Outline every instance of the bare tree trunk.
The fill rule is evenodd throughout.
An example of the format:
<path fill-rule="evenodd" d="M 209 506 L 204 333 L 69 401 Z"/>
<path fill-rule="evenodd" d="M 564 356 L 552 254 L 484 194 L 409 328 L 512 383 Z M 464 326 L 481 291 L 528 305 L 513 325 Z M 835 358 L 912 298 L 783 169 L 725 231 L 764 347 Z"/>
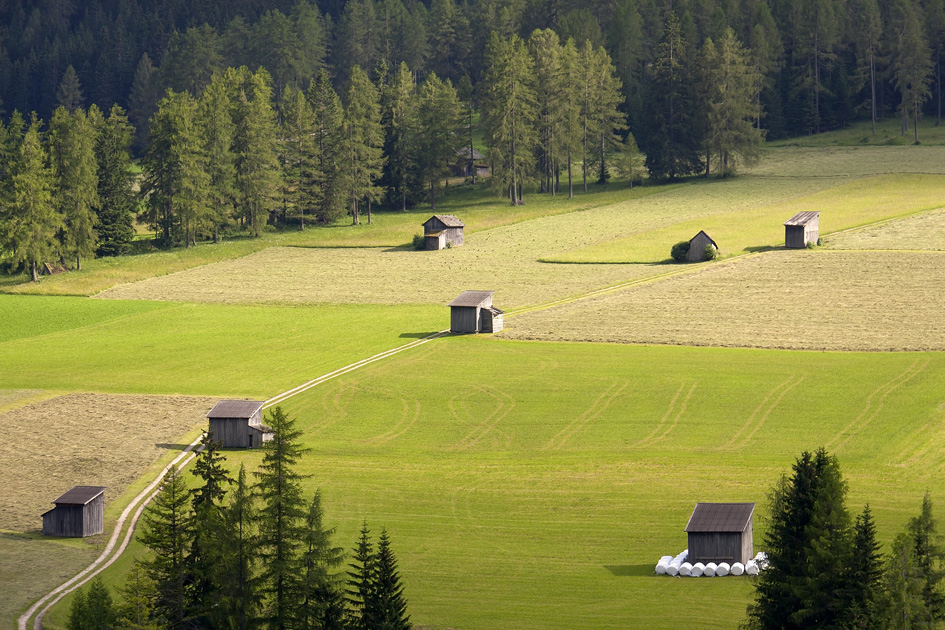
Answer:
<path fill-rule="evenodd" d="M 569 199 L 573 198 L 573 190 L 572 167 L 572 157 L 571 150 L 569 147 L 568 151 L 567 166 L 568 179 L 569 193 L 568 195 Z"/>
<path fill-rule="evenodd" d="M 32 282 L 37 282 L 38 280 L 37 268 L 36 261 L 34 260 L 30 262 L 31 268 L 31 278 Z"/>
<path fill-rule="evenodd" d="M 874 54 L 871 50 L 870 57 L 871 92 L 872 125 L 872 132 L 874 136 L 876 133 L 877 110 L 876 95 L 875 63 L 875 55 Z"/>

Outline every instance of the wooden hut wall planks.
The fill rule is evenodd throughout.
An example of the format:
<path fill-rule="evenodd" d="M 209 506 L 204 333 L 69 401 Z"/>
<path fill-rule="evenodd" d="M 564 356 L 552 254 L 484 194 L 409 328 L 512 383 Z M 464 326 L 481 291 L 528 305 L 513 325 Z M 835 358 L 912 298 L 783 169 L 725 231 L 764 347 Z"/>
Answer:
<path fill-rule="evenodd" d="M 698 503 L 695 508 L 685 529 L 688 535 L 688 561 L 692 563 L 725 562 L 729 563 L 740 562 L 745 564 L 753 558 L 752 519 L 755 503 Z"/>
<path fill-rule="evenodd" d="M 436 250 L 463 245 L 463 235 L 464 223 L 453 215 L 435 215 L 422 224 L 424 228 L 425 250 Z"/>
<path fill-rule="evenodd" d="M 43 514 L 43 534 L 48 536 L 67 537 L 85 537 L 104 533 L 104 492 L 107 487 L 93 486 L 75 486 L 53 502 L 56 507 Z"/>
<path fill-rule="evenodd" d="M 503 311 L 492 306 L 494 291 L 465 291 L 449 304 L 451 311 L 451 322 L 450 331 L 456 333 L 498 332 L 502 330 L 503 324 Z"/>
<path fill-rule="evenodd" d="M 206 416 L 209 421 L 209 432 L 212 439 L 220 443 L 224 448 L 255 448 L 272 439 L 272 429 L 261 423 L 262 401 L 232 400 L 224 400 L 217 403 Z"/>
<path fill-rule="evenodd" d="M 698 262 L 706 259 L 705 252 L 706 246 L 710 244 L 718 250 L 718 245 L 707 233 L 701 231 L 689 241 L 690 245 L 686 258 L 688 262 Z"/>
<path fill-rule="evenodd" d="M 785 229 L 785 248 L 803 248 L 807 247 L 808 243 L 817 244 L 819 237 L 819 211 L 804 211 L 796 214 L 784 223 Z"/>

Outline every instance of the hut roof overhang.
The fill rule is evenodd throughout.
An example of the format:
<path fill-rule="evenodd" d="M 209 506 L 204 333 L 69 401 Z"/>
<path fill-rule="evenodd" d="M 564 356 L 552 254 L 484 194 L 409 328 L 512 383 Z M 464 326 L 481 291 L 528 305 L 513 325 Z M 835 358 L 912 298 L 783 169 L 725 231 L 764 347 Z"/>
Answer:
<path fill-rule="evenodd" d="M 819 217 L 820 211 L 804 211 L 796 214 L 783 224 L 786 226 L 804 226 Z"/>
<path fill-rule="evenodd" d="M 465 224 L 457 217 L 453 215 L 442 215 L 438 214 L 433 216 L 422 224 L 424 227 L 434 219 L 437 219 L 449 228 L 464 227 Z"/>
<path fill-rule="evenodd" d="M 492 291 L 465 291 L 448 305 L 451 307 L 476 307 L 480 306 L 490 298 L 496 292 Z"/>
<path fill-rule="evenodd" d="M 99 496 L 106 490 L 106 487 L 94 486 L 75 486 L 52 502 L 57 505 L 86 505 Z"/>
<path fill-rule="evenodd" d="M 717 243 L 706 233 L 702 229 L 688 242 L 692 243 L 695 239 L 699 237 L 699 235 L 703 235 L 710 241 L 712 245 L 718 249 Z"/>
<path fill-rule="evenodd" d="M 693 512 L 685 529 L 687 533 L 699 532 L 710 533 L 727 533 L 744 531 L 750 522 L 753 514 L 755 503 L 698 503 Z"/>
<path fill-rule="evenodd" d="M 210 418 L 251 418 L 255 413 L 261 409 L 264 403 L 260 401 L 234 400 L 224 400 L 218 402 L 205 417 Z"/>

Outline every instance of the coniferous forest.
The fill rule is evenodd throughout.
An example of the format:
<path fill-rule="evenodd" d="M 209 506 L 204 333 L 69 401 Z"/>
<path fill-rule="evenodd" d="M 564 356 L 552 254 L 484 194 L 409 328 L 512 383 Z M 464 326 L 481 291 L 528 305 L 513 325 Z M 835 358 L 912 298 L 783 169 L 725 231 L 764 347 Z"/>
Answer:
<path fill-rule="evenodd" d="M 842 127 L 856 118 L 896 117 L 917 143 L 920 116 L 941 117 L 941 51 L 945 36 L 945 4 L 928 0 L 706 0 L 563 3 L 552 0 L 413 0 L 174 2 L 139 3 L 135 0 L 51 0 L 35 3 L 11 0 L 0 5 L 0 150 L 4 165 L 0 174 L 0 263 L 33 276 L 50 260 L 80 269 L 83 257 L 127 252 L 136 221 L 151 228 L 162 246 L 189 246 L 236 229 L 257 237 L 270 224 L 303 228 L 307 222 L 332 223 L 348 214 L 356 225 L 377 206 L 406 209 L 425 202 L 434 210 L 441 184 L 458 162 L 475 178 L 478 133 L 494 188 L 513 204 L 523 203 L 526 185 L 542 193 L 568 193 L 615 176 L 632 182 L 643 173 L 635 158 L 643 155 L 650 178 L 672 180 L 691 174 L 726 175 L 757 158 L 762 139 L 811 134 Z"/>

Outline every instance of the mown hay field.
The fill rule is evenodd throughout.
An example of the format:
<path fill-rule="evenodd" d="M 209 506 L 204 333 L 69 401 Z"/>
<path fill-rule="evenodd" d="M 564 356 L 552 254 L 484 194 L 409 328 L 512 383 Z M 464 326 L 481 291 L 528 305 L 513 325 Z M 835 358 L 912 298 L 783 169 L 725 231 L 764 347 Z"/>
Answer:
<path fill-rule="evenodd" d="M 751 589 L 750 579 L 690 580 L 656 577 L 652 571 L 658 556 L 686 548 L 684 525 L 697 501 L 757 501 L 755 549 L 761 549 L 767 491 L 802 450 L 825 446 L 838 456 L 849 485 L 852 511 L 870 501 L 884 545 L 917 509 L 927 488 L 936 506 L 945 505 L 945 491 L 939 482 L 945 472 L 945 355 L 930 353 L 796 353 L 755 350 L 513 342 L 479 337 L 448 337 L 324 384 L 284 403 L 303 431 L 302 444 L 312 449 L 302 457 L 300 471 L 308 474 L 306 493 L 322 488 L 328 525 L 339 527 L 335 541 L 351 549 L 364 519 L 375 533 L 386 526 L 398 557 L 414 624 L 419 627 L 480 629 L 495 628 L 679 628 L 699 618 L 699 627 L 732 629 L 742 620 Z M 229 465 L 257 466 L 260 453 L 229 451 Z"/>
<path fill-rule="evenodd" d="M 825 238 L 825 246 L 831 249 L 846 250 L 898 250 L 911 251 L 922 250 L 945 251 L 945 212 L 939 211 L 887 222 L 880 225 L 842 232 Z"/>
<path fill-rule="evenodd" d="M 825 234 L 894 217 L 917 213 L 945 206 L 945 175 L 928 175 L 898 174 L 869 177 L 838 185 L 816 193 L 781 202 L 757 206 L 747 210 L 721 212 L 712 216 L 680 221 L 671 225 L 641 232 L 556 256 L 546 258 L 547 262 L 611 263 L 630 262 L 641 263 L 667 261 L 673 243 L 689 239 L 701 230 L 706 231 L 718 244 L 721 255 L 738 254 L 784 244 L 784 222 L 799 211 L 823 211 L 820 220 L 820 234 Z"/>
<path fill-rule="evenodd" d="M 0 296 L 0 308 L 25 314 L 10 325 L 23 331 L 7 333 L 11 340 L 0 342 L 0 383 L 8 389 L 47 389 L 120 393 L 175 394 L 266 398 L 350 363 L 406 343 L 449 326 L 449 311 L 446 307 L 412 306 L 389 308 L 366 306 L 277 307 L 273 306 L 239 307 L 209 304 L 156 304 L 162 308 L 143 309 L 131 301 L 110 302 L 80 298 L 17 296 Z M 71 327 L 50 328 L 32 324 L 29 314 L 36 318 L 67 321 L 69 317 L 57 313 L 83 313 Z"/>
<path fill-rule="evenodd" d="M 587 341 L 824 350 L 892 351 L 897 350 L 945 350 L 945 257 L 937 252 L 847 252 L 797 250 L 772 252 L 704 265 L 698 271 L 511 318 L 502 335 L 519 339 Z"/>

